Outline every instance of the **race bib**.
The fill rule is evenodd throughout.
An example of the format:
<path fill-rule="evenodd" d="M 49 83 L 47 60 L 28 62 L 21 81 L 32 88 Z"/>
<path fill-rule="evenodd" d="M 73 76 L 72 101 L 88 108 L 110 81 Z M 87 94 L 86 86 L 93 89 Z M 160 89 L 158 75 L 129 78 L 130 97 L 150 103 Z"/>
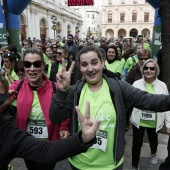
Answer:
<path fill-rule="evenodd" d="M 48 139 L 48 133 L 46 124 L 45 120 L 29 120 L 28 123 L 27 128 L 27 132 L 34 136 L 36 138 Z"/>
<path fill-rule="evenodd" d="M 155 121 L 156 119 L 156 113 L 155 112 L 147 111 L 143 111 L 142 110 L 140 119 L 143 120 L 150 120 Z"/>
<path fill-rule="evenodd" d="M 106 151 L 107 141 L 107 131 L 100 130 L 99 133 L 96 134 L 97 142 L 96 144 L 92 145 L 93 146 L 89 148 L 94 148 L 102 150 L 104 153 Z"/>

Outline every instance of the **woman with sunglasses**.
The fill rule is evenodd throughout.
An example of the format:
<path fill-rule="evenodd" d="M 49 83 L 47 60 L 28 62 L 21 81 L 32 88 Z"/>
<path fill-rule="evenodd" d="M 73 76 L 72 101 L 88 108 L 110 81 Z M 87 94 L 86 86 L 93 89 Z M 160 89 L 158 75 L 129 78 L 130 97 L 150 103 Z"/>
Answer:
<path fill-rule="evenodd" d="M 70 120 L 66 119 L 65 121 L 60 124 L 52 124 L 49 120 L 49 108 L 52 97 L 54 93 L 54 89 L 53 85 L 58 88 L 57 84 L 50 81 L 48 79 L 43 73 L 44 67 L 44 59 L 43 54 L 40 49 L 36 48 L 29 48 L 24 51 L 23 65 L 26 76 L 26 78 L 23 83 L 17 95 L 17 114 L 16 121 L 19 128 L 30 133 L 36 138 L 43 140 L 57 140 L 65 138 L 69 135 L 69 124 Z M 46 165 L 39 164 L 32 161 L 25 160 L 26 165 L 29 170 L 37 170 L 38 168 L 42 170 L 46 170 L 46 169 L 50 170 L 54 169 L 55 163 Z M 21 81 L 15 81 L 10 87 L 10 93 L 14 92 L 19 85 Z"/>
<path fill-rule="evenodd" d="M 141 148 L 143 143 L 143 139 L 145 130 L 147 131 L 147 133 L 150 145 L 151 153 L 151 163 L 153 164 L 157 164 L 157 160 L 156 156 L 158 143 L 158 136 L 157 134 L 159 130 L 164 126 L 164 120 L 167 128 L 167 132 L 170 133 L 170 112 L 162 112 L 160 113 L 149 110 L 142 110 L 135 108 L 134 107 L 132 113 L 131 117 L 131 121 L 133 129 L 133 136 L 132 157 L 132 164 L 133 170 L 137 170 L 138 168 L 139 161 Z M 134 82 L 133 86 L 136 88 L 140 89 L 149 93 L 156 94 L 164 94 L 168 95 L 168 91 L 167 87 L 165 83 L 157 79 L 157 77 L 159 73 L 159 67 L 157 63 L 153 59 L 149 59 L 144 62 L 144 63 L 142 67 L 142 72 L 143 78 L 139 80 Z"/>

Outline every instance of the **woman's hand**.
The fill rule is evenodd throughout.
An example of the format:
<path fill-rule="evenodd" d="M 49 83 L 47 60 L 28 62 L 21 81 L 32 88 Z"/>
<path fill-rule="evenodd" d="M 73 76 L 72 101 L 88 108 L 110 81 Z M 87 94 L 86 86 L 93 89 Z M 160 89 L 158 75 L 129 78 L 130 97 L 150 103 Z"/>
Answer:
<path fill-rule="evenodd" d="M 69 88 L 71 79 L 71 75 L 75 64 L 75 62 L 72 62 L 72 63 L 68 71 L 66 71 L 66 63 L 64 58 L 62 58 L 62 68 L 60 72 L 56 75 L 57 82 L 58 84 L 59 90 L 63 91 L 67 91 Z"/>
<path fill-rule="evenodd" d="M 78 106 L 75 107 L 78 115 L 81 127 L 82 132 L 82 136 L 83 142 L 87 143 L 91 141 L 96 135 L 97 130 L 98 132 L 98 126 L 99 128 L 100 121 L 95 119 L 90 119 L 90 104 L 88 101 L 86 104 L 86 111 L 84 116 L 82 115 Z"/>

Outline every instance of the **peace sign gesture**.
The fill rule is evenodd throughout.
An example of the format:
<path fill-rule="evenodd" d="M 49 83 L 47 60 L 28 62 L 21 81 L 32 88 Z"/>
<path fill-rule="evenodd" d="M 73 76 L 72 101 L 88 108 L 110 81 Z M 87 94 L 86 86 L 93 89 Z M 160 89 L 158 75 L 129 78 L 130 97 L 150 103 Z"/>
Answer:
<path fill-rule="evenodd" d="M 67 91 L 69 88 L 71 79 L 71 75 L 75 64 L 75 62 L 73 61 L 68 71 L 66 69 L 66 63 L 64 58 L 62 58 L 62 68 L 60 72 L 56 75 L 57 82 L 58 84 L 59 90 L 63 91 Z"/>
<path fill-rule="evenodd" d="M 78 115 L 81 127 L 82 132 L 82 136 L 83 142 L 87 143 L 91 141 L 96 135 L 97 130 L 98 132 L 98 126 L 99 128 L 100 121 L 96 119 L 90 119 L 90 104 L 88 101 L 86 104 L 86 111 L 84 117 L 80 111 L 79 107 L 77 105 L 75 108 Z"/>

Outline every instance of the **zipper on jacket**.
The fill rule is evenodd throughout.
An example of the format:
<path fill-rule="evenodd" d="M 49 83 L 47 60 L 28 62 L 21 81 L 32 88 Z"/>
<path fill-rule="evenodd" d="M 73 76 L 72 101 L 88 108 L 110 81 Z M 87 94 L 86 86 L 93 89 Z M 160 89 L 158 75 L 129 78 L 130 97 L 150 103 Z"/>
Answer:
<path fill-rule="evenodd" d="M 120 115 L 116 115 L 117 120 L 116 125 L 116 132 L 115 136 L 116 134 L 115 139 L 116 139 L 114 145 L 115 146 L 114 149 L 114 158 L 115 166 L 117 163 L 116 159 L 117 155 L 116 148 L 117 148 L 118 134 L 119 136 L 118 131 L 119 133 L 120 119 L 122 119 L 122 116 Z M 114 101 L 115 105 L 114 105 L 116 113 L 118 113 L 117 104 L 118 103 L 116 95 L 117 97 L 118 93 L 119 92 L 114 92 Z"/>

